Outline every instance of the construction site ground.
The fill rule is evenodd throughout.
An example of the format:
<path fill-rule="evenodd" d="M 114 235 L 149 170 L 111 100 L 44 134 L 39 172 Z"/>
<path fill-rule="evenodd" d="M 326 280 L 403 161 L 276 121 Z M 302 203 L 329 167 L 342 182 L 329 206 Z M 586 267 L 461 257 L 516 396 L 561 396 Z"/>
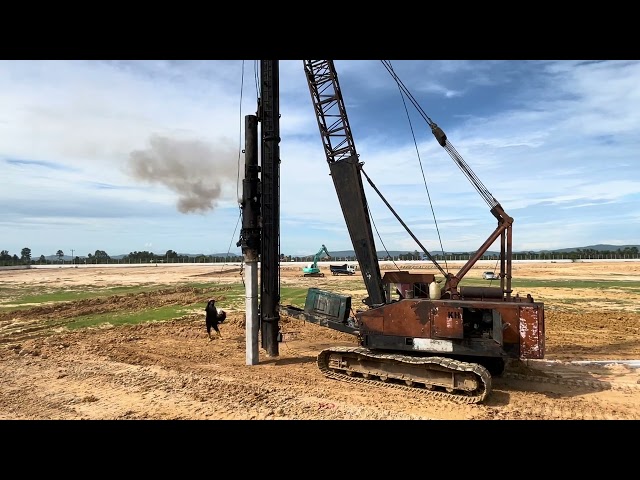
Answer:
<path fill-rule="evenodd" d="M 0 270 L 0 283 L 5 293 L 0 302 L 0 420 L 56 419 L 67 420 L 92 419 L 295 420 L 358 419 L 373 420 L 582 419 L 636 420 L 640 418 L 640 369 L 632 361 L 640 359 L 640 261 L 513 263 L 513 278 L 540 281 L 539 285 L 516 292 L 546 303 L 546 353 L 544 361 L 509 362 L 503 376 L 493 378 L 493 389 L 485 403 L 466 405 L 401 390 L 348 383 L 325 378 L 316 366 L 316 356 L 324 347 L 356 344 L 356 337 L 284 316 L 280 322 L 283 336 L 278 355 L 270 358 L 261 347 L 258 365 L 247 365 L 244 303 L 225 298 L 228 286 L 244 281 L 240 266 L 204 265 L 94 266 Z M 366 295 L 361 276 L 331 276 L 328 265 L 320 265 L 325 277 L 303 277 L 301 265 L 281 265 L 281 286 L 317 287 L 354 296 L 354 306 Z M 67 288 L 98 292 L 111 286 L 157 285 L 163 288 L 135 294 L 112 294 L 83 298 L 73 301 L 40 303 L 12 308 L 12 296 L 22 288 L 50 291 Z M 67 325 L 81 317 L 124 310 L 139 311 L 174 305 L 190 306 L 190 311 L 176 318 L 149 321 L 134 325 L 109 324 L 71 330 Z M 211 296 L 228 315 L 221 327 L 222 338 L 207 339 L 203 307 Z M 480 279 L 489 264 L 478 264 L 466 276 Z M 402 265 L 409 271 L 434 271 L 431 264 Z M 207 290 L 192 285 L 214 282 L 217 287 Z M 602 288 L 593 288 L 593 281 L 602 281 Z M 455 263 L 448 268 L 456 273 Z"/>

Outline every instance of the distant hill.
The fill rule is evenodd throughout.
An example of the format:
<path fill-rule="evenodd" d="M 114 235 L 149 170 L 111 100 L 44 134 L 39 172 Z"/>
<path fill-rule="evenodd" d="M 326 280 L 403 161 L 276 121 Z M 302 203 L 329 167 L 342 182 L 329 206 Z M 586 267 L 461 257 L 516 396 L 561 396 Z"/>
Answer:
<path fill-rule="evenodd" d="M 578 250 L 615 251 L 634 247 L 640 250 L 640 245 L 620 245 L 599 244 L 589 246 L 548 250 L 534 250 L 514 251 L 513 254 L 525 254 L 529 252 L 540 253 L 561 253 L 570 252 Z M 377 252 L 378 257 L 382 258 L 388 255 L 393 257 L 410 253 L 418 249 L 415 249 L 410 251 L 406 250 L 382 251 Z M 355 256 L 354 250 L 334 251 L 328 250 L 332 257 L 346 257 Z M 463 255 L 474 252 L 463 251 L 446 251 L 446 255 Z M 499 255 L 500 251 L 490 251 L 485 252 L 486 255 Z M 443 251 L 428 251 L 432 255 L 442 255 Z M 316 254 L 315 253 L 306 255 L 312 257 Z"/>
<path fill-rule="evenodd" d="M 623 250 L 626 248 L 636 248 L 640 250 L 640 245 L 616 245 L 602 244 L 593 245 L 584 247 L 580 247 L 560 249 L 554 250 L 542 250 L 539 252 L 555 252 L 559 253 L 575 251 L 579 249 L 582 250 L 612 251 Z"/>

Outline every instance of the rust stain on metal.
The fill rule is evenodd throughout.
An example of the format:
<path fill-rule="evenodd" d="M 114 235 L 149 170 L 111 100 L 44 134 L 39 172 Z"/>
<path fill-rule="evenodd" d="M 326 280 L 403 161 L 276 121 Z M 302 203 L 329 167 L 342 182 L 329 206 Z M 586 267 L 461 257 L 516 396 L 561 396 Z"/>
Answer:
<path fill-rule="evenodd" d="M 504 327 L 502 335 L 504 344 L 518 344 L 520 341 L 520 332 L 519 327 L 520 323 L 519 306 L 507 305 L 506 306 L 497 308 L 502 318 L 502 322 Z"/>
<path fill-rule="evenodd" d="M 375 334 L 382 334 L 384 331 L 384 319 L 383 312 L 378 310 L 374 311 L 362 312 L 359 317 L 361 328 L 362 333 Z"/>
<path fill-rule="evenodd" d="M 394 335 L 416 337 L 429 337 L 431 328 L 429 320 L 428 309 L 420 308 L 415 308 L 422 301 L 418 300 L 405 300 L 384 307 L 384 333 L 388 335 Z"/>
<path fill-rule="evenodd" d="M 538 359 L 544 357 L 544 328 L 542 322 L 544 317 L 542 307 L 534 306 L 530 307 L 520 306 L 519 324 L 520 344 L 520 358 L 527 358 Z"/>
<path fill-rule="evenodd" d="M 458 307 L 442 305 L 438 308 L 432 309 L 435 313 L 432 320 L 433 324 L 432 331 L 432 337 L 437 338 L 463 338 L 463 309 Z"/>

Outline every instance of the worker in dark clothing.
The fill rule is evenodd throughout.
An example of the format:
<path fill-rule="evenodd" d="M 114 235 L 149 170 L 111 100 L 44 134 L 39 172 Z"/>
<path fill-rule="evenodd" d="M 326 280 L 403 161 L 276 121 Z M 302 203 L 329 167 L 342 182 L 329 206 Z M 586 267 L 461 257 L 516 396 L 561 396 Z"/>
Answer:
<path fill-rule="evenodd" d="M 213 329 L 218 335 L 221 339 L 221 335 L 218 324 L 223 323 L 226 318 L 226 312 L 223 310 L 218 310 L 215 305 L 215 299 L 210 299 L 207 304 L 205 309 L 206 317 L 206 327 L 208 336 L 210 341 L 212 339 L 211 334 L 211 329 Z"/>

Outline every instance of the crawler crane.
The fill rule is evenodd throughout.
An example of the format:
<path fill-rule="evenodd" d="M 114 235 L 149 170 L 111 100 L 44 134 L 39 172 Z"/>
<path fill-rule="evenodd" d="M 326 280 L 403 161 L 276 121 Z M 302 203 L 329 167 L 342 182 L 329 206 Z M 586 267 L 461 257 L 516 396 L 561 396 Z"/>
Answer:
<path fill-rule="evenodd" d="M 318 367 L 327 377 L 364 384 L 378 384 L 407 389 L 467 403 L 483 402 L 490 393 L 492 375 L 500 375 L 508 359 L 539 359 L 544 357 L 544 305 L 530 296 L 512 296 L 512 219 L 478 179 L 449 141 L 441 128 L 424 115 L 437 141 L 447 152 L 487 203 L 498 223 L 495 230 L 457 274 L 446 272 L 422 245 L 385 199 L 364 171 L 355 146 L 333 60 L 304 60 L 304 68 L 328 166 L 368 295 L 361 308 L 352 313 L 351 297 L 314 288 L 309 289 L 304 309 L 280 305 L 280 313 L 355 335 L 359 345 L 351 347 L 329 347 L 320 352 L 317 358 Z M 433 273 L 387 272 L 381 275 L 363 184 L 363 176 L 444 277 L 444 286 L 440 288 Z M 499 237 L 500 241 L 500 285 L 496 287 L 466 287 L 460 285 L 461 280 Z M 409 92 L 392 70 L 387 68 L 407 97 Z"/>

